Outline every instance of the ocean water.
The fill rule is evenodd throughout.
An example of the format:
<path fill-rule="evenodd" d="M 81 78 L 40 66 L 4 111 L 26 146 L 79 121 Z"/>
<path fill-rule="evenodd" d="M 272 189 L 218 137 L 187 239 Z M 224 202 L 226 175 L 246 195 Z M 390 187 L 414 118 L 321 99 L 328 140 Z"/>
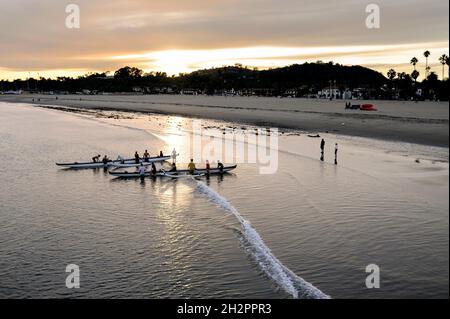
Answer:
<path fill-rule="evenodd" d="M 232 174 L 198 179 L 114 179 L 104 170 L 67 170 L 58 168 L 54 162 L 86 161 L 96 154 L 129 155 L 148 149 L 153 156 L 161 150 L 168 154 L 175 146 L 181 155 L 179 167 L 191 157 L 184 138 L 192 138 L 192 120 L 180 117 L 114 112 L 66 112 L 20 104 L 0 103 L 0 252 L 0 298 L 367 298 L 448 298 L 449 250 L 448 149 L 323 134 L 327 142 L 325 161 L 319 161 L 318 140 L 300 132 L 287 131 L 270 134 L 277 137 L 276 168 L 275 174 L 261 174 L 260 163 L 240 163 Z M 202 146 L 211 140 L 207 133 L 218 129 L 228 140 L 240 135 L 253 136 L 256 128 L 217 121 L 202 121 Z M 381 288 L 369 290 L 365 284 L 368 264 L 376 264 L 380 267 Z M 66 267 L 69 263 L 80 266 L 80 289 L 66 289 Z M 333 165 L 333 143 L 339 143 L 339 165 Z"/>

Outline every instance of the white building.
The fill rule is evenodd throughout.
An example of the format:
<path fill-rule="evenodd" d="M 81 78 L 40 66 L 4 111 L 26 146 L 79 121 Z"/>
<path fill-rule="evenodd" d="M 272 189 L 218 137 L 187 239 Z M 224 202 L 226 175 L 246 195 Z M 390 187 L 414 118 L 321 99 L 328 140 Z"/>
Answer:
<path fill-rule="evenodd" d="M 346 89 L 343 94 L 343 98 L 344 100 L 348 100 L 352 99 L 352 92 L 348 89 Z"/>
<path fill-rule="evenodd" d="M 320 91 L 317 94 L 319 98 L 330 99 L 330 98 L 337 99 L 341 98 L 341 93 L 339 89 L 335 88 L 331 89 L 329 88 L 325 88 Z"/>

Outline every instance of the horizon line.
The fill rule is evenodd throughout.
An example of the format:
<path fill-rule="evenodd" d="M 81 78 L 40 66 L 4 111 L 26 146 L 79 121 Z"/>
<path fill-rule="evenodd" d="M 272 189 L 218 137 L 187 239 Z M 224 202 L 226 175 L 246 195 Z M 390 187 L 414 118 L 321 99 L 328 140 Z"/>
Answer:
<path fill-rule="evenodd" d="M 30 76 L 25 78 L 24 77 L 14 78 L 0 78 L 0 81 L 14 82 L 15 81 L 24 81 L 32 79 L 36 80 L 45 79 L 56 80 L 59 78 L 70 78 L 75 79 L 80 77 L 84 77 L 95 74 L 110 74 L 113 76 L 116 71 L 122 68 L 129 67 L 133 67 L 137 68 L 143 72 L 143 76 L 150 75 L 156 73 L 164 73 L 168 77 L 179 77 L 186 74 L 191 74 L 197 72 L 224 68 L 239 67 L 254 71 L 263 71 L 280 69 L 296 65 L 315 64 L 329 64 L 331 63 L 336 66 L 338 65 L 346 67 L 362 67 L 371 70 L 380 74 L 387 78 L 386 74 L 373 67 L 376 65 L 388 69 L 395 69 L 395 66 L 399 67 L 403 67 L 407 66 L 412 67 L 410 63 L 394 64 L 384 64 L 380 63 L 368 65 L 360 64 L 343 64 L 338 62 L 321 60 L 320 59 L 312 62 L 308 61 L 276 66 L 258 66 L 246 65 L 239 63 L 218 66 L 213 66 L 206 68 L 202 68 L 194 69 L 189 72 L 181 72 L 177 74 L 173 74 L 160 70 L 152 69 L 152 70 L 140 68 L 127 63 L 113 71 L 108 70 L 104 71 L 100 70 L 92 70 L 92 71 L 81 69 L 62 69 L 65 70 L 69 70 L 68 75 L 61 75 L 46 77 L 38 74 L 47 71 L 54 71 L 56 70 L 32 71 L 22 71 L 30 74 Z M 435 62 L 437 63 L 429 63 L 429 66 L 438 66 L 442 67 L 442 64 Z M 31 76 L 31 73 L 37 73 L 38 77 Z M 424 63 L 419 63 L 416 65 L 420 66 L 425 65 Z M 8 69 L 6 68 L 0 68 L 0 75 L 2 69 Z M 439 76 L 438 72 L 433 72 Z M 79 74 L 75 74 L 76 71 Z M 411 73 L 405 72 L 407 74 Z"/>

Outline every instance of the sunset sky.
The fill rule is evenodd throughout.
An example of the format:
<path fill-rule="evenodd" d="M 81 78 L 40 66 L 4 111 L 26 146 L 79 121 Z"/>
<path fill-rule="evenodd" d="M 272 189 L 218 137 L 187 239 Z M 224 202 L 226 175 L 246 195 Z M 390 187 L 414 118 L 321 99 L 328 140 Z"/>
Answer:
<path fill-rule="evenodd" d="M 0 79 L 36 77 L 76 76 L 91 72 L 113 71 L 125 65 L 136 66 L 147 71 L 164 71 L 171 74 L 238 63 L 248 66 L 263 68 L 282 66 L 297 63 L 332 60 L 346 65 L 359 64 L 384 72 L 392 67 L 399 71 L 412 71 L 409 61 L 415 55 L 419 60 L 418 70 L 424 75 L 424 50 L 431 50 L 430 63 L 433 70 L 441 77 L 442 67 L 438 61 L 439 56 L 449 51 L 449 0 L 381 0 L 377 1 L 349 0 L 168 0 L 161 1 L 147 0 L 38 0 L 0 0 Z M 66 16 L 65 7 L 71 3 L 78 4 L 81 11 L 81 29 L 68 29 L 65 25 Z M 364 8 L 371 3 L 377 3 L 381 10 L 381 29 L 367 29 L 365 22 L 367 15 Z"/>

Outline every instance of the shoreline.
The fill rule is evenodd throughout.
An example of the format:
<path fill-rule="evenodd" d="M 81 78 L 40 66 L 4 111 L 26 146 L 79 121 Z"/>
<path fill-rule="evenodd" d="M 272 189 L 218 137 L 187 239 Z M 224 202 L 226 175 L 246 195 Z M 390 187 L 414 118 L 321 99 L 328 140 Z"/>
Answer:
<path fill-rule="evenodd" d="M 238 123 L 267 127 L 267 126 L 318 133 L 331 133 L 335 134 L 442 147 L 449 147 L 449 103 L 438 102 L 371 101 L 379 108 L 379 112 L 368 112 L 344 110 L 344 100 L 329 101 L 309 99 L 287 99 L 244 97 L 224 97 L 186 96 L 180 95 L 172 96 L 156 95 L 106 95 L 102 96 L 76 95 L 55 96 L 43 95 L 5 95 L 0 97 L 0 102 L 37 104 L 101 110 L 160 114 L 185 117 L 221 120 Z M 353 103 L 364 103 L 367 101 L 356 101 Z"/>
<path fill-rule="evenodd" d="M 348 143 L 355 146 L 357 145 L 362 149 L 375 149 L 386 154 L 396 154 L 402 157 L 411 156 L 416 160 L 423 160 L 433 163 L 449 163 L 448 149 L 436 146 L 408 143 L 405 142 L 400 145 L 395 141 L 390 141 L 372 138 L 367 138 L 356 136 L 328 133 L 321 133 L 320 137 L 327 139 L 332 139 L 341 143 Z M 158 132 L 161 128 L 160 117 L 179 117 L 176 116 L 157 113 L 139 112 L 128 111 L 87 108 L 76 108 L 57 105 L 31 105 L 23 104 L 33 108 L 40 108 L 53 111 L 63 112 L 71 114 L 105 119 L 105 123 L 111 124 L 110 119 L 119 120 L 132 120 L 134 124 L 145 116 L 147 122 L 147 117 L 151 117 L 156 118 L 157 125 L 150 128 L 145 123 L 143 127 L 141 124 L 136 125 L 141 129 L 145 126 L 153 132 Z M 211 128 L 221 130 L 229 128 L 234 124 L 234 128 L 239 124 L 240 128 L 244 128 L 242 132 L 248 132 L 257 127 L 253 125 L 241 123 L 231 123 L 223 120 L 214 120 L 200 119 L 204 121 L 213 121 L 202 127 L 207 130 Z M 307 140 L 316 140 L 310 138 L 309 133 L 297 130 L 284 129 L 280 129 L 278 137 L 307 137 Z M 314 159 L 311 155 L 314 151 L 302 153 L 302 156 Z M 195 118 L 182 116 L 183 120 L 195 120 Z M 187 126 L 181 130 L 193 133 Z M 292 155 L 298 153 L 292 152 L 290 147 L 286 152 Z M 187 164 L 189 158 L 192 158 L 193 153 L 186 160 Z M 265 129 L 259 126 L 259 129 L 263 130 Z M 296 143 L 292 149 L 296 149 Z M 411 152 L 411 146 L 415 151 Z"/>

